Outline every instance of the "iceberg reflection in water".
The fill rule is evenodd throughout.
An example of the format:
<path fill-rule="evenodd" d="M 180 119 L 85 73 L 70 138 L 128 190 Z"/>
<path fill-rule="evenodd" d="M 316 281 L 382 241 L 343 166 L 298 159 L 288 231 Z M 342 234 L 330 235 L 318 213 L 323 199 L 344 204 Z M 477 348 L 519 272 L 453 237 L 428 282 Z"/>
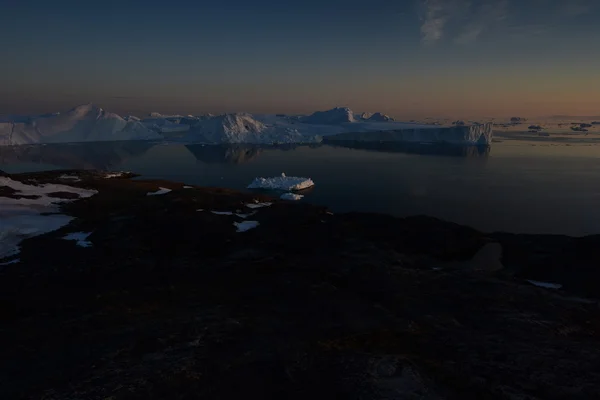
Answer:
<path fill-rule="evenodd" d="M 464 145 L 441 144 L 427 144 L 403 142 L 380 142 L 350 141 L 343 141 L 337 140 L 327 144 L 333 147 L 342 147 L 346 148 L 382 152 L 426 155 L 464 157 L 487 157 L 490 153 L 491 147 L 487 145 L 482 145 L 476 146 L 472 145 L 462 146 Z"/>
<path fill-rule="evenodd" d="M 215 145 L 191 144 L 184 147 L 191 152 L 195 158 L 199 161 L 210 164 L 218 163 L 233 164 L 242 164 L 254 160 L 262 153 L 264 149 L 258 146 L 244 145 Z"/>
<path fill-rule="evenodd" d="M 46 164 L 56 168 L 79 169 L 90 169 L 109 170 L 118 166 L 129 159 L 142 156 L 157 144 L 149 141 L 119 141 L 115 142 L 104 142 L 61 144 L 46 144 L 14 146 L 0 146 L 0 167 L 22 164 L 39 164 L 42 170 Z M 22 172 L 17 170 L 11 172 Z"/>

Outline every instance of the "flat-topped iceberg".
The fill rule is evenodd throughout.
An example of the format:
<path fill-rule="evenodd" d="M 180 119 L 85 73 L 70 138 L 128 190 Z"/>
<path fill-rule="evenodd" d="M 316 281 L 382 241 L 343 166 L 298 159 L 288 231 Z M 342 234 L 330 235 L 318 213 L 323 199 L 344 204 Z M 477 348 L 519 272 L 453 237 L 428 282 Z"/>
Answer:
<path fill-rule="evenodd" d="M 458 145 L 483 145 L 487 146 L 492 143 L 493 133 L 491 123 L 464 126 L 456 126 L 447 127 L 433 126 L 382 130 L 378 131 L 348 132 L 327 136 L 325 140 L 329 142 L 342 141 L 379 142 L 402 142 L 425 143 L 444 143 Z"/>
<path fill-rule="evenodd" d="M 251 189 L 267 189 L 274 190 L 295 191 L 305 189 L 314 186 L 314 182 L 310 178 L 298 177 L 288 177 L 284 173 L 279 177 L 265 178 L 259 177 L 254 179 L 254 181 L 246 188 Z"/>

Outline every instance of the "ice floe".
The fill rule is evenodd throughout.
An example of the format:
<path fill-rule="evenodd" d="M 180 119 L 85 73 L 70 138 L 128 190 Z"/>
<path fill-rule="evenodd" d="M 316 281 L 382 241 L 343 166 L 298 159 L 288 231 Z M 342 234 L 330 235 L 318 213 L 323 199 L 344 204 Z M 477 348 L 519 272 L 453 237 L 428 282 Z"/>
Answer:
<path fill-rule="evenodd" d="M 259 177 L 255 178 L 253 182 L 246 188 L 251 189 L 266 189 L 279 190 L 292 191 L 305 189 L 314 186 L 314 182 L 310 178 L 298 177 L 288 177 L 283 173 L 278 177 L 267 178 Z"/>

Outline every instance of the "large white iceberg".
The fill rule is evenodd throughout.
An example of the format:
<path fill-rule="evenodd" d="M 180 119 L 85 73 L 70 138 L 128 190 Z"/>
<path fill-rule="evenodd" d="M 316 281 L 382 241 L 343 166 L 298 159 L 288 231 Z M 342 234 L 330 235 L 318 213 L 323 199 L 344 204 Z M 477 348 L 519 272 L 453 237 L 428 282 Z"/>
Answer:
<path fill-rule="evenodd" d="M 314 182 L 310 178 L 298 177 L 289 177 L 282 173 L 280 177 L 266 178 L 258 177 L 246 188 L 251 189 L 267 189 L 291 191 L 302 190 L 314 186 Z"/>
<path fill-rule="evenodd" d="M 22 118 L 12 118 L 4 122 L 0 122 L 0 145 L 17 145 L 39 143 L 83 142 L 129 140 L 158 139 L 163 138 L 159 134 L 150 130 L 137 120 L 132 119 L 126 120 L 116 114 L 107 112 L 102 109 L 91 104 L 86 104 L 75 108 L 65 113 Z"/>
<path fill-rule="evenodd" d="M 397 122 L 382 113 L 364 114 L 358 117 L 348 108 L 339 107 L 326 111 L 318 111 L 308 116 L 295 116 L 241 113 L 218 115 L 188 116 L 174 115 L 166 116 L 156 113 L 141 121 L 134 117 L 124 118 L 89 104 L 77 107 L 67 113 L 30 117 L 11 117 L 0 120 L 0 145 L 16 145 L 23 144 L 151 139 L 161 139 L 166 136 L 174 140 L 210 144 L 246 143 L 251 144 L 318 143 L 324 139 L 378 142 L 386 141 L 440 143 L 448 143 L 465 145 L 490 145 L 492 138 L 492 124 L 444 127 L 432 125 Z"/>

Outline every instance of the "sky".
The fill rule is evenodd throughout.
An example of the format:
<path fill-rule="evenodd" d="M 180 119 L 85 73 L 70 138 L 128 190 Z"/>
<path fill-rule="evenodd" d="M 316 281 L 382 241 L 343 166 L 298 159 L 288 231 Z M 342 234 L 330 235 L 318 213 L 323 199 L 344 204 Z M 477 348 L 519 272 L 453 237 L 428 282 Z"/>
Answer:
<path fill-rule="evenodd" d="M 0 70 L 0 114 L 62 111 L 79 104 L 93 102 L 113 112 L 138 114 L 152 111 L 187 114 L 237 112 L 270 113 L 303 113 L 345 105 L 356 111 L 381 111 L 397 117 L 418 118 L 429 116 L 469 117 L 482 116 L 600 115 L 600 0 L 344 0 L 264 0 L 126 1 L 0 0 L 0 48 L 4 50 Z"/>

